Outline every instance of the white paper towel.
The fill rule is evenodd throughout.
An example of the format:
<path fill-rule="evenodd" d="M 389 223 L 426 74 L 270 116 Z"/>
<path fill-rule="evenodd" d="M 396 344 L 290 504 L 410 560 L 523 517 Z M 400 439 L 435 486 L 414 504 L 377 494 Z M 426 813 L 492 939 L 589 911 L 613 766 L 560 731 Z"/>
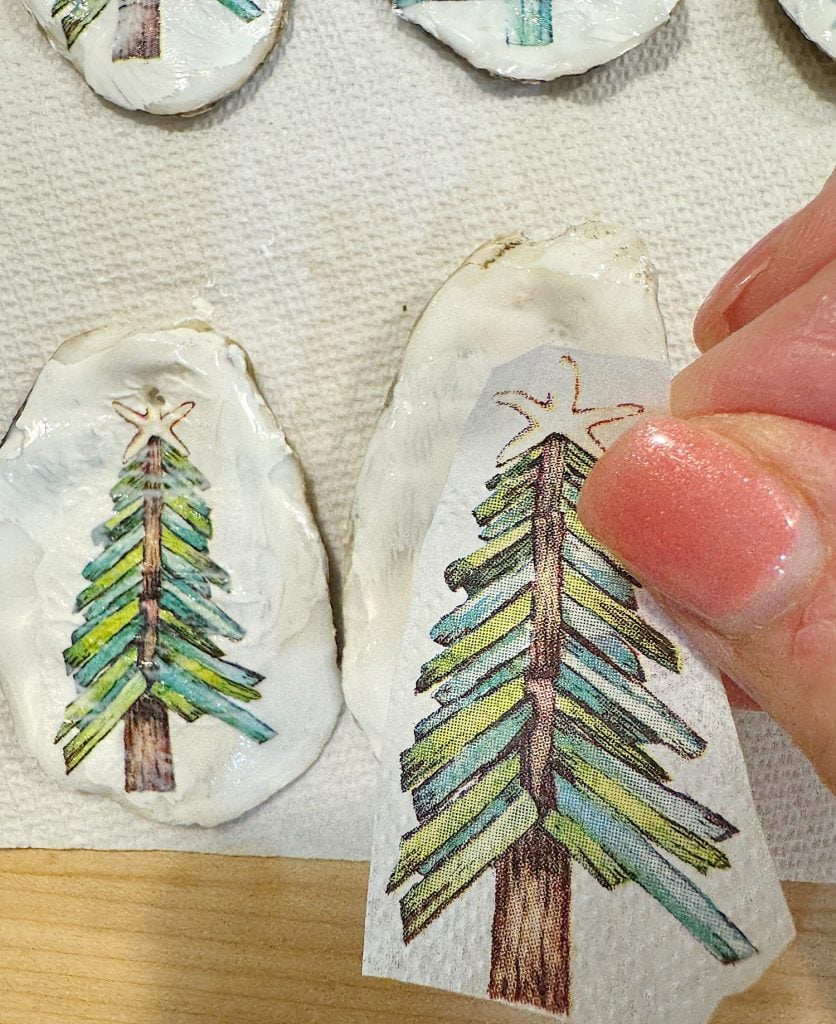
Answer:
<path fill-rule="evenodd" d="M 122 113 L 98 100 L 56 54 L 14 0 L 4 0 L 0 58 L 0 239 L 0 424 L 9 422 L 46 357 L 68 336 L 105 323 L 156 323 L 198 311 L 249 349 L 262 385 L 305 469 L 339 587 L 352 491 L 364 450 L 398 364 L 408 328 L 433 291 L 479 243 L 516 228 L 542 238 L 589 217 L 628 224 L 643 236 L 658 267 L 675 369 L 694 357 L 689 328 L 699 301 L 724 268 L 753 241 L 812 195 L 833 167 L 836 66 L 800 35 L 775 0 L 688 0 L 648 43 L 602 69 L 544 87 L 490 80 L 391 15 L 387 0 L 296 0 L 288 32 L 273 57 L 240 94 L 198 119 L 170 121 Z M 0 711 L 0 842 L 9 845 L 194 848 L 227 852 L 359 857 L 368 852 L 374 768 L 360 732 L 346 720 L 322 760 L 301 780 L 247 819 L 211 833 L 184 833 L 137 822 L 118 808 L 52 791 L 17 751 L 4 707 Z M 783 877 L 836 878 L 836 806 L 790 750 L 774 758 L 774 729 L 746 718 L 744 734 L 762 809 Z"/>

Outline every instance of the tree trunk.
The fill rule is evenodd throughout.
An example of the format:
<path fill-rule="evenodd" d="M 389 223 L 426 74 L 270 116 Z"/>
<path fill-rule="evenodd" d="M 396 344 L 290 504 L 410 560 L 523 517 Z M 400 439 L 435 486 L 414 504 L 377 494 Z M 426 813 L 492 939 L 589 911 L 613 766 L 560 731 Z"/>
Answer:
<path fill-rule="evenodd" d="M 559 1014 L 568 1014 L 570 1002 L 570 929 L 571 861 L 565 848 L 556 843 L 536 826 L 514 844 L 496 864 L 496 897 L 492 933 L 492 946 L 489 994 L 491 998 L 534 1006 Z"/>
<path fill-rule="evenodd" d="M 490 988 L 491 997 L 528 1004 L 564 1014 L 569 1011 L 571 862 L 567 850 L 536 826 L 513 845 L 496 864 L 496 892 Z M 552 759 L 556 685 L 561 669 L 562 555 L 565 526 L 560 506 L 566 463 L 566 440 L 551 434 L 543 443 L 536 484 L 533 520 L 533 639 L 523 685 L 533 713 L 521 746 L 521 785 L 532 797 L 542 815 L 557 809 Z"/>
<path fill-rule="evenodd" d="M 167 792 L 175 789 L 167 709 L 158 698 L 147 692 L 129 710 L 124 721 L 125 767 L 125 788 L 127 792 Z"/>
<path fill-rule="evenodd" d="M 133 59 L 151 59 L 161 57 L 160 0 L 119 0 L 117 27 L 111 56 L 114 61 Z"/>
<path fill-rule="evenodd" d="M 555 689 L 561 666 L 562 587 L 563 583 L 562 555 L 565 527 L 560 505 L 566 465 L 566 441 L 551 434 L 543 443 L 536 482 L 532 529 L 534 572 L 532 620 L 533 632 L 529 661 L 524 677 L 525 692 L 532 709 L 532 717 L 521 748 L 521 781 L 543 814 L 555 808 L 555 788 L 551 766 L 555 705 Z"/>
<path fill-rule="evenodd" d="M 137 663 L 149 687 L 155 681 L 158 672 L 157 655 L 162 566 L 162 546 L 161 542 L 163 499 L 161 480 L 163 473 L 161 440 L 155 437 L 149 441 L 145 464 L 144 531 L 140 608 L 143 624 L 138 640 Z M 143 791 L 164 792 L 173 790 L 175 785 L 167 708 L 147 690 L 125 716 L 124 744 L 125 758 L 125 787 L 128 792 Z"/>

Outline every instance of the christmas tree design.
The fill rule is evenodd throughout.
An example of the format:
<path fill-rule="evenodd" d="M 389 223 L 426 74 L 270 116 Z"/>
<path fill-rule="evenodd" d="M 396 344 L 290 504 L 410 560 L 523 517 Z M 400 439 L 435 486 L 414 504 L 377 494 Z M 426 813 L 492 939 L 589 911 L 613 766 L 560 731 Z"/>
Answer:
<path fill-rule="evenodd" d="M 112 49 L 113 61 L 133 59 L 152 59 L 161 57 L 161 27 L 160 0 L 118 0 L 118 15 L 116 31 Z M 55 0 L 52 9 L 52 17 L 62 15 L 61 22 L 68 48 L 72 47 L 86 29 L 114 0 Z M 252 22 L 265 12 L 252 0 L 214 0 L 231 11 L 243 22 Z"/>
<path fill-rule="evenodd" d="M 565 1014 L 570 1008 L 570 917 L 573 861 L 608 890 L 632 880 L 656 900 L 713 956 L 726 965 L 753 955 L 756 948 L 671 859 L 675 858 L 702 874 L 731 865 L 717 844 L 737 833 L 730 822 L 669 785 L 672 779 L 646 748 L 658 743 L 685 758 L 698 758 L 707 744 L 647 687 L 641 656 L 674 673 L 682 670 L 677 646 L 641 617 L 634 594 L 639 585 L 586 531 L 575 512 L 580 489 L 595 460 L 598 428 L 644 411 L 638 406 L 581 408 L 580 369 L 569 355 L 562 356 L 566 387 L 542 401 L 520 392 L 499 394 L 496 401 L 521 413 L 529 423 L 502 452 L 486 498 L 473 511 L 483 546 L 448 566 L 444 577 L 451 590 L 464 589 L 467 599 L 437 623 L 429 635 L 445 649 L 423 665 L 415 691 L 432 694 L 439 707 L 415 727 L 415 743 L 401 755 L 401 789 L 411 792 L 418 825 L 401 840 L 400 857 L 387 887 L 390 894 L 417 876 L 400 901 L 404 941 L 409 944 L 489 869 L 496 874 L 489 996 Z"/>
<path fill-rule="evenodd" d="M 552 0 L 504 0 L 506 9 L 506 41 L 508 45 L 533 46 L 545 46 L 554 42 L 552 8 Z M 437 0 L 394 0 L 396 9 L 402 9 L 428 2 L 437 2 Z"/>
<path fill-rule="evenodd" d="M 176 788 L 168 719 L 171 711 L 190 723 L 208 714 L 261 744 L 276 733 L 238 703 L 259 699 L 260 674 L 226 660 L 212 637 L 240 640 L 246 632 L 211 600 L 211 586 L 230 590 L 230 576 L 207 555 L 212 532 L 211 511 L 200 495 L 210 484 L 189 460 L 189 452 L 174 430 L 196 405 L 189 401 L 166 413 L 161 402 L 152 402 L 144 413 L 114 401 L 114 410 L 137 430 L 125 453 L 123 468 L 111 493 L 114 514 L 92 534 L 104 549 L 82 571 L 89 584 L 78 596 L 74 610 L 83 613 L 85 623 L 75 630 L 63 658 L 79 689 L 79 696 L 67 706 L 56 743 L 74 733 L 63 748 L 66 772 L 71 773 L 121 721 L 124 725 L 125 790 L 163 792 Z"/>

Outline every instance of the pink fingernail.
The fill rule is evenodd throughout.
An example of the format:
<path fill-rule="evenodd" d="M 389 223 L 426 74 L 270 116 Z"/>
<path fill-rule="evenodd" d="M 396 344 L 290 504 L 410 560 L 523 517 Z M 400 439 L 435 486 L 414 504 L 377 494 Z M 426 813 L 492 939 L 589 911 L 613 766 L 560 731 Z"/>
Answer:
<path fill-rule="evenodd" d="M 751 286 L 771 265 L 768 257 L 758 261 L 753 260 L 771 244 L 771 234 L 764 239 L 724 276 L 705 301 L 695 320 L 694 332 L 704 350 L 713 346 L 727 337 L 749 321 L 747 309 Z M 728 283 L 744 271 L 744 262 L 751 267 L 731 288 Z"/>
<path fill-rule="evenodd" d="M 646 421 L 624 435 L 593 469 L 582 492 L 579 511 L 584 523 L 647 585 L 728 635 L 749 633 L 786 611 L 824 562 L 825 552 L 815 518 L 804 502 L 752 458 L 718 436 L 677 419 L 663 418 Z"/>

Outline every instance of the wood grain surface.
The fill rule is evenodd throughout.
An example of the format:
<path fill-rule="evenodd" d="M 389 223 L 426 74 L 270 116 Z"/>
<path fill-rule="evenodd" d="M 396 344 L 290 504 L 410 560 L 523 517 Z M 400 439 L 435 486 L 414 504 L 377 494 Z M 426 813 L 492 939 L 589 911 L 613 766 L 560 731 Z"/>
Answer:
<path fill-rule="evenodd" d="M 4 851 L 0 855 L 0 1020 L 4 1024 L 257 1024 L 478 1024 L 523 1023 L 537 1018 L 523 1011 L 399 984 L 361 978 L 360 970 L 367 864 L 215 857 L 183 854 Z M 785 889 L 800 934 L 794 945 L 754 989 L 723 1004 L 713 1024 L 836 1024 L 836 886 L 788 884 Z"/>

